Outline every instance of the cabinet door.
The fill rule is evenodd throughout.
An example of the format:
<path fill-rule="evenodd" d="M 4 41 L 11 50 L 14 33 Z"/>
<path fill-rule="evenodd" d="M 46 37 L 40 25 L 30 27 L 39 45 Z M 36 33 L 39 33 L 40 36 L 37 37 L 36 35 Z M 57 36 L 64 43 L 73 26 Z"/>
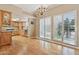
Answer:
<path fill-rule="evenodd" d="M 11 13 L 7 11 L 2 11 L 2 25 L 10 25 L 11 21 Z"/>
<path fill-rule="evenodd" d="M 12 43 L 11 42 L 11 33 L 6 32 L 2 32 L 1 35 L 1 45 L 4 45 Z"/>
<path fill-rule="evenodd" d="M 1 45 L 1 32 L 0 34 L 0 47 Z"/>

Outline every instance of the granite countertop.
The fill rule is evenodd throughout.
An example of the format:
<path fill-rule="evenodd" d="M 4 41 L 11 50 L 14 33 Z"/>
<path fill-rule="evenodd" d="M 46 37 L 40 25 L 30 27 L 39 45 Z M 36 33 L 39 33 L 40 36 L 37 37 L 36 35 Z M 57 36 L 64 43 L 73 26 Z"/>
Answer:
<path fill-rule="evenodd" d="M 15 29 L 11 28 L 2 28 L 1 27 L 0 32 L 11 32 Z"/>
<path fill-rule="evenodd" d="M 13 32 L 10 30 L 0 30 L 0 32 Z"/>

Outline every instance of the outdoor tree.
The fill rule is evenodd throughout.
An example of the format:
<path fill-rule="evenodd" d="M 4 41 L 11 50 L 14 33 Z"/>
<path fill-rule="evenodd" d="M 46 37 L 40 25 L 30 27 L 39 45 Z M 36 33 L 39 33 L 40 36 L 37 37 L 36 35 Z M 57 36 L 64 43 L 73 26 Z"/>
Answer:
<path fill-rule="evenodd" d="M 70 23 L 68 18 L 67 17 L 65 21 L 64 19 L 64 33 L 66 34 L 66 38 L 69 38 L 70 34 L 69 36 L 70 32 Z"/>
<path fill-rule="evenodd" d="M 58 31 L 57 32 L 59 37 L 61 37 L 62 33 L 61 34 L 62 27 L 62 23 L 58 23 L 58 28 L 57 29 Z"/>

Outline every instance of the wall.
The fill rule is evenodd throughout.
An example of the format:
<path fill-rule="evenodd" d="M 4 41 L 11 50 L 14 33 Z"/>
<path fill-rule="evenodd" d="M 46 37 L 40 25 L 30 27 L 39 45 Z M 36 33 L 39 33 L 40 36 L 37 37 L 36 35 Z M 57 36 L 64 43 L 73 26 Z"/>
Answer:
<path fill-rule="evenodd" d="M 36 38 L 39 38 L 39 28 L 40 30 L 39 26 L 40 28 L 39 22 L 39 18 L 36 18 Z"/>
<path fill-rule="evenodd" d="M 64 5 L 59 5 L 58 7 L 50 9 L 48 12 L 48 15 L 51 16 L 56 15 L 54 14 L 59 14 L 69 11 L 76 9 L 75 10 L 79 9 L 79 5 L 73 4 L 75 5 L 71 4 L 66 4 Z"/>
<path fill-rule="evenodd" d="M 31 38 L 36 38 L 36 19 L 34 18 L 29 18 L 29 23 L 28 32 L 28 36 Z M 34 23 L 31 23 L 32 22 Z"/>

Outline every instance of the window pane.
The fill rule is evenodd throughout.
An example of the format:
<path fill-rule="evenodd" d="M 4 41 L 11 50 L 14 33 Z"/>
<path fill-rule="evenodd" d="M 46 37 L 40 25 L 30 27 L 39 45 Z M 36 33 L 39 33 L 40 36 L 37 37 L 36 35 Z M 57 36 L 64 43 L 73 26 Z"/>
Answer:
<path fill-rule="evenodd" d="M 40 37 L 44 38 L 44 19 L 40 19 Z"/>
<path fill-rule="evenodd" d="M 70 11 L 72 12 L 65 13 L 63 17 L 65 18 L 63 18 L 64 20 L 64 39 L 62 40 L 66 43 L 75 45 L 73 44 L 75 44 L 75 39 L 76 41 L 75 36 L 75 11 Z"/>
<path fill-rule="evenodd" d="M 51 39 L 51 17 L 46 17 L 45 20 L 45 38 L 50 39 Z"/>
<path fill-rule="evenodd" d="M 62 16 L 60 15 L 56 15 L 58 16 L 54 16 L 54 20 L 53 33 L 53 40 L 63 41 L 62 40 Z"/>

